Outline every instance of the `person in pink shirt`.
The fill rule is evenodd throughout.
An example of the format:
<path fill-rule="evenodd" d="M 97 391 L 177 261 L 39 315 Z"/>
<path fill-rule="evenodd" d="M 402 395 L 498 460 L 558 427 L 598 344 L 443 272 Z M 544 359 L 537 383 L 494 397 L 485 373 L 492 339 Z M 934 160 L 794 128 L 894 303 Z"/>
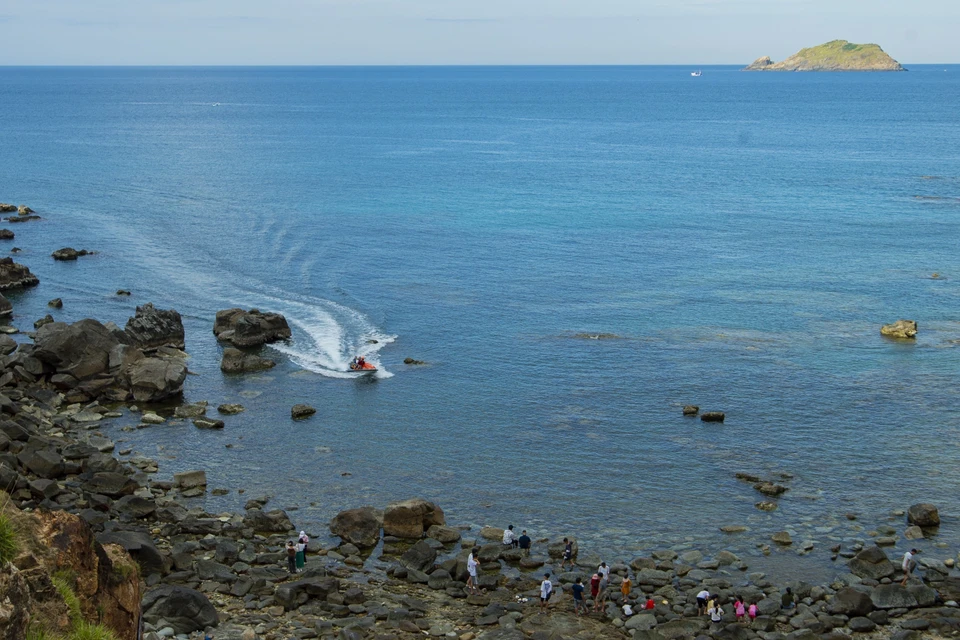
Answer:
<path fill-rule="evenodd" d="M 751 625 L 756 618 L 758 614 L 758 608 L 755 603 L 750 603 L 748 610 L 748 614 L 750 619 Z"/>
<path fill-rule="evenodd" d="M 741 622 L 746 614 L 746 609 L 744 603 L 740 597 L 736 596 L 734 604 L 734 609 L 737 621 L 737 622 Z"/>

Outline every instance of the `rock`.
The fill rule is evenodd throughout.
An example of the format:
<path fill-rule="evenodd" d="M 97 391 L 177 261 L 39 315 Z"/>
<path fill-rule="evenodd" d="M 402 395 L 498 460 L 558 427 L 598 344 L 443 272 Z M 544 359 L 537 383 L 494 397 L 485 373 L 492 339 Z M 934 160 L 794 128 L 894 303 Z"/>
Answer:
<path fill-rule="evenodd" d="M 217 407 L 217 411 L 222 414 L 227 415 L 235 415 L 240 413 L 246 410 L 242 404 L 222 404 Z"/>
<path fill-rule="evenodd" d="M 31 273 L 27 267 L 13 262 L 11 257 L 0 258 L 0 291 L 9 289 L 29 287 L 39 285 L 39 279 Z"/>
<path fill-rule="evenodd" d="M 128 319 L 124 331 L 130 337 L 130 342 L 145 351 L 155 350 L 166 345 L 171 345 L 180 350 L 185 349 L 184 330 L 181 316 L 177 311 L 156 309 L 152 303 L 136 307 L 135 317 Z"/>
<path fill-rule="evenodd" d="M 164 424 L 166 421 L 166 419 L 154 413 L 150 412 L 146 412 L 141 416 L 140 421 L 145 424 L 157 425 L 158 424 Z"/>
<path fill-rule="evenodd" d="M 17 206 L 7 203 L 0 203 L 0 213 L 4 213 L 13 212 L 17 211 Z"/>
<path fill-rule="evenodd" d="M 122 497 L 114 503 L 114 508 L 121 513 L 126 514 L 136 519 L 144 518 L 156 512 L 156 504 L 154 500 L 135 495 L 127 495 Z"/>
<path fill-rule="evenodd" d="M 38 329 L 43 326 L 55 322 L 54 318 L 49 313 L 42 318 L 34 322 L 34 328 Z"/>
<path fill-rule="evenodd" d="M 12 304 L 7 298 L 0 294 L 0 317 L 4 316 L 8 316 L 12 314 L 13 308 Z"/>
<path fill-rule="evenodd" d="M 404 358 L 404 364 L 409 365 L 424 365 L 427 363 L 426 362 L 407 357 L 409 358 Z"/>
<path fill-rule="evenodd" d="M 130 296 L 132 295 L 130 291 L 128 290 L 122 289 L 118 289 L 115 295 L 120 296 Z"/>
<path fill-rule="evenodd" d="M 290 338 L 291 332 L 286 320 L 281 314 L 271 313 L 262 313 L 254 308 L 248 312 L 238 308 L 217 311 L 213 332 L 218 339 L 228 342 L 238 347 L 251 347 Z"/>
<path fill-rule="evenodd" d="M 6 356 L 14 352 L 18 347 L 18 343 L 14 339 L 9 336 L 4 334 L 0 334 L 0 355 Z"/>
<path fill-rule="evenodd" d="M 851 573 L 861 578 L 876 580 L 891 576 L 895 573 L 895 568 L 881 548 L 875 545 L 866 548 L 861 551 L 850 561 L 849 565 Z"/>
<path fill-rule="evenodd" d="M 904 538 L 908 540 L 913 540 L 922 539 L 924 535 L 920 526 L 913 525 L 906 528 L 904 532 Z"/>
<path fill-rule="evenodd" d="M 918 330 L 917 323 L 911 320 L 901 320 L 894 323 L 882 326 L 880 331 L 882 336 L 898 339 L 915 339 Z"/>
<path fill-rule="evenodd" d="M 769 501 L 762 501 L 755 503 L 755 508 L 762 511 L 767 511 L 767 512 L 776 510 L 778 507 L 777 503 Z"/>
<path fill-rule="evenodd" d="M 41 478 L 50 479 L 54 479 L 60 477 L 64 472 L 64 462 L 62 457 L 53 449 L 44 449 L 36 450 L 26 449 L 17 456 L 18 461 L 25 469 Z"/>
<path fill-rule="evenodd" d="M 699 406 L 693 405 L 685 405 L 682 410 L 682 415 L 687 416 L 696 416 L 699 412 Z"/>
<path fill-rule="evenodd" d="M 792 544 L 792 539 L 790 535 L 787 531 L 782 531 L 772 535 L 771 538 L 772 541 L 779 545 L 788 546 Z"/>
<path fill-rule="evenodd" d="M 919 503 L 911 506 L 907 513 L 907 520 L 909 524 L 916 525 L 920 527 L 932 527 L 940 525 L 940 518 L 938 510 L 935 505 L 927 503 Z"/>
<path fill-rule="evenodd" d="M 461 538 L 461 534 L 459 530 L 452 527 L 441 525 L 431 525 L 426 532 L 426 536 L 445 544 L 453 543 L 459 541 Z"/>
<path fill-rule="evenodd" d="M 225 428 L 225 424 L 223 420 L 203 418 L 198 418 L 193 420 L 193 424 L 198 428 L 203 429 L 221 429 Z"/>
<path fill-rule="evenodd" d="M 704 412 L 700 417 L 701 421 L 706 422 L 724 422 L 725 418 L 725 414 L 722 412 Z"/>
<path fill-rule="evenodd" d="M 63 307 L 63 303 L 61 298 L 54 298 L 48 302 L 48 306 L 50 307 L 59 309 Z"/>
<path fill-rule="evenodd" d="M 878 609 L 913 608 L 918 606 L 916 598 L 912 595 L 908 589 L 898 584 L 889 584 L 887 585 L 880 585 L 876 587 L 871 591 L 870 598 L 874 606 Z"/>
<path fill-rule="evenodd" d="M 187 419 L 205 417 L 208 404 L 205 400 L 199 402 L 184 404 L 177 407 L 174 412 L 175 417 L 183 419 Z"/>
<path fill-rule="evenodd" d="M 846 587 L 837 592 L 830 604 L 829 609 L 830 613 L 837 615 L 844 615 L 852 617 L 857 616 L 865 616 L 875 609 L 869 594 L 851 587 Z"/>
<path fill-rule="evenodd" d="M 343 540 L 362 548 L 375 546 L 379 540 L 383 518 L 381 514 L 372 507 L 362 507 L 362 508 L 346 510 L 337 514 L 330 523 L 330 530 L 332 534 L 338 536 Z"/>
<path fill-rule="evenodd" d="M 739 533 L 748 531 L 748 527 L 741 525 L 727 525 L 719 527 L 719 531 L 726 533 Z"/>
<path fill-rule="evenodd" d="M 183 361 L 175 358 L 144 357 L 138 361 L 129 368 L 128 374 L 130 390 L 135 401 L 148 403 L 157 402 L 181 394 L 187 373 L 187 367 Z"/>
<path fill-rule="evenodd" d="M 293 525 L 284 511 L 279 509 L 275 509 L 270 511 L 263 511 L 260 509 L 248 509 L 245 514 L 243 521 L 245 527 L 251 528 L 257 532 L 280 533 L 286 533 L 293 530 Z"/>
<path fill-rule="evenodd" d="M 335 577 L 322 576 L 306 578 L 279 586 L 274 593 L 274 600 L 286 610 L 291 610 L 297 607 L 301 595 L 305 594 L 308 598 L 313 598 L 325 602 L 329 596 L 339 591 L 339 581 Z"/>
<path fill-rule="evenodd" d="M 206 475 L 204 470 L 192 470 L 174 474 L 174 487 L 181 489 L 189 489 L 199 487 L 205 487 L 207 483 Z"/>
<path fill-rule="evenodd" d="M 79 251 L 69 247 L 65 247 L 57 250 L 51 254 L 54 259 L 60 261 L 73 261 L 78 259 L 78 257 L 89 255 L 94 253 L 86 250 L 79 250 Z"/>
<path fill-rule="evenodd" d="M 762 494 L 774 497 L 780 496 L 790 489 L 788 487 L 772 482 L 760 482 L 753 485 L 753 488 Z"/>
<path fill-rule="evenodd" d="M 119 473 L 105 471 L 95 473 L 87 480 L 82 483 L 81 487 L 87 492 L 117 498 L 127 495 L 131 495 L 139 488 L 137 483 L 129 477 Z"/>
<path fill-rule="evenodd" d="M 437 551 L 427 543 L 427 541 L 421 540 L 415 544 L 402 555 L 400 559 L 400 564 L 409 570 L 423 571 L 432 566 L 437 556 Z"/>
<path fill-rule="evenodd" d="M 109 328 L 93 319 L 84 319 L 69 325 L 58 322 L 45 325 L 38 330 L 35 339 L 34 357 L 56 369 L 58 373 L 68 374 L 81 381 L 109 373 L 111 352 L 121 344 Z"/>
<path fill-rule="evenodd" d="M 24 205 L 19 205 L 17 208 L 18 215 L 22 216 L 29 215 L 35 213 L 33 209 L 28 206 Z"/>
<path fill-rule="evenodd" d="M 0 240 L 11 240 L 15 238 L 15 234 L 11 230 L 3 228 L 5 229 L 0 229 Z"/>
<path fill-rule="evenodd" d="M 142 603 L 143 618 L 153 625 L 162 619 L 180 635 L 204 630 L 208 627 L 216 627 L 219 623 L 218 613 L 205 595 L 192 589 L 171 585 L 163 585 L 145 594 Z"/>
<path fill-rule="evenodd" d="M 167 559 L 154 543 L 151 537 L 147 534 L 135 531 L 114 531 L 97 534 L 97 541 L 104 545 L 111 544 L 118 545 L 128 552 L 141 568 L 142 574 L 147 575 L 155 573 L 164 574 L 169 570 L 169 563 Z"/>
<path fill-rule="evenodd" d="M 444 513 L 436 504 L 422 499 L 412 499 L 389 504 L 383 513 L 383 526 L 384 534 L 404 538 L 420 538 L 429 527 L 435 525 L 445 525 Z"/>
<path fill-rule="evenodd" d="M 269 369 L 277 364 L 272 360 L 263 358 L 253 354 L 247 354 L 235 348 L 225 348 L 223 354 L 220 367 L 224 373 L 239 373 L 254 372 Z"/>
<path fill-rule="evenodd" d="M 305 404 L 296 404 L 291 409 L 291 415 L 292 419 L 297 420 L 303 419 L 315 414 L 316 410 L 315 408 Z"/>

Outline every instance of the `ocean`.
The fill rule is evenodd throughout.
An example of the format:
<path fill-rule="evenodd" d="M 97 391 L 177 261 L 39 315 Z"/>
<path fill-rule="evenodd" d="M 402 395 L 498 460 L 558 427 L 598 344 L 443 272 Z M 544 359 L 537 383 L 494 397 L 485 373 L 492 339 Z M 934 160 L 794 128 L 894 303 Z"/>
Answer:
<path fill-rule="evenodd" d="M 755 543 L 784 528 L 818 543 L 811 556 L 824 560 L 833 541 L 854 539 L 885 523 L 903 530 L 904 518 L 890 513 L 919 501 L 936 503 L 944 520 L 936 543 L 960 543 L 959 382 L 960 347 L 960 66 L 914 66 L 901 74 L 743 73 L 733 67 L 706 67 L 697 79 L 684 67 L 208 68 L 0 68 L 5 97 L 0 114 L 0 201 L 30 205 L 44 219 L 15 225 L 17 257 L 42 280 L 38 287 L 10 295 L 21 332 L 48 312 L 68 323 L 88 316 L 122 325 L 146 301 L 184 314 L 190 371 L 184 398 L 246 405 L 219 433 L 186 422 L 124 432 L 137 415 L 116 419 L 102 429 L 118 446 L 160 460 L 160 478 L 198 466 L 229 495 L 193 501 L 211 511 L 240 509 L 247 498 L 266 494 L 300 526 L 318 532 L 341 509 L 419 496 L 438 502 L 451 523 L 526 528 L 536 537 L 574 535 L 592 552 L 623 557 L 660 546 L 722 546 L 757 555 Z M 262 349 L 279 366 L 262 374 L 224 377 L 212 328 L 215 311 L 235 306 L 281 312 L 291 321 L 293 340 Z M 753 506 L 764 497 L 733 476 L 737 471 L 785 481 L 790 490 L 772 513 Z M 900 317 L 920 323 L 915 344 L 882 339 L 878 327 Z M 378 378 L 354 380 L 341 372 L 357 352 L 381 366 Z M 709 424 L 680 415 L 686 403 L 727 413 L 725 424 Z M 49 253 L 63 246 L 99 251 L 74 263 L 54 263 Z M 319 409 L 309 421 L 291 422 L 289 406 L 302 401 Z M 746 525 L 748 532 L 727 536 L 720 525 Z M 47 309 L 53 297 L 63 297 L 63 310 Z"/>

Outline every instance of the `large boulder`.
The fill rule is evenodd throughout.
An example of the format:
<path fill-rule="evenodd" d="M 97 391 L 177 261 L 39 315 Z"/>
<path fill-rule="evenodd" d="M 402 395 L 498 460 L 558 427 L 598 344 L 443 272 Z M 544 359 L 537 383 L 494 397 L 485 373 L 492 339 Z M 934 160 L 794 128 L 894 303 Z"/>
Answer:
<path fill-rule="evenodd" d="M 142 601 L 143 618 L 152 625 L 162 619 L 172 627 L 177 634 L 187 634 L 218 625 L 219 619 L 216 610 L 204 594 L 192 589 L 171 585 L 162 585 L 146 594 Z"/>
<path fill-rule="evenodd" d="M 402 555 L 400 559 L 400 564 L 409 570 L 424 571 L 432 566 L 437 556 L 437 552 L 426 540 L 421 540 L 415 544 Z"/>
<path fill-rule="evenodd" d="M 30 472 L 41 478 L 50 479 L 54 479 L 60 477 L 64 472 L 64 459 L 53 449 L 42 449 L 36 450 L 26 449 L 18 455 L 18 460 L 23 467 Z"/>
<path fill-rule="evenodd" d="M 845 615 L 849 617 L 865 616 L 871 612 L 874 608 L 870 595 L 862 591 L 849 587 L 839 590 L 830 604 L 830 613 L 837 615 Z"/>
<path fill-rule="evenodd" d="M 0 294 L 0 316 L 10 316 L 13 310 L 12 304 L 7 298 Z"/>
<path fill-rule="evenodd" d="M 384 534 L 404 538 L 421 538 L 426 530 L 435 525 L 445 525 L 445 519 L 443 511 L 435 504 L 423 499 L 416 498 L 389 504 L 383 513 L 383 526 Z"/>
<path fill-rule="evenodd" d="M 272 360 L 268 359 L 252 354 L 245 353 L 235 348 L 225 348 L 223 354 L 220 367 L 224 373 L 241 373 L 261 371 L 274 367 L 276 363 Z"/>
<path fill-rule="evenodd" d="M 144 575 L 156 573 L 163 574 L 169 570 L 169 562 L 154 543 L 150 535 L 135 531 L 113 531 L 97 534 L 97 540 L 102 544 L 116 544 L 124 548 L 139 565 Z"/>
<path fill-rule="evenodd" d="M 265 511 L 254 508 L 246 511 L 243 521 L 245 526 L 250 528 L 257 532 L 285 533 L 293 530 L 294 528 L 292 523 L 287 515 L 283 510 L 277 509 L 270 511 Z"/>
<path fill-rule="evenodd" d="M 884 336 L 899 339 L 915 339 L 918 330 L 917 323 L 912 320 L 907 320 L 901 319 L 893 323 L 881 326 L 880 333 Z"/>
<path fill-rule="evenodd" d="M 157 402 L 181 394 L 187 374 L 187 368 L 185 362 L 177 358 L 168 358 L 148 357 L 137 361 L 128 371 L 130 391 L 137 402 Z"/>
<path fill-rule="evenodd" d="M 851 573 L 861 578 L 876 580 L 891 576 L 896 572 L 895 568 L 881 548 L 875 545 L 866 548 L 861 551 L 850 561 L 849 566 Z"/>
<path fill-rule="evenodd" d="M 92 493 L 99 494 L 114 498 L 119 498 L 125 495 L 131 495 L 139 488 L 138 483 L 129 477 L 119 473 L 111 472 L 98 472 L 93 474 L 81 484 L 81 488 L 85 491 Z"/>
<path fill-rule="evenodd" d="M 39 279 L 31 273 L 28 267 L 14 262 L 10 257 L 0 258 L 0 290 L 29 287 L 39 285 Z"/>
<path fill-rule="evenodd" d="M 895 583 L 896 584 L 879 585 L 872 590 L 870 597 L 875 608 L 882 609 L 911 608 L 917 607 L 918 603 L 915 597 L 907 588 Z"/>
<path fill-rule="evenodd" d="M 67 374 L 78 380 L 86 380 L 109 373 L 111 351 L 121 344 L 116 335 L 111 329 L 96 320 L 84 319 L 69 325 L 61 322 L 50 323 L 43 326 L 36 332 L 33 357 L 50 366 L 60 374 Z"/>
<path fill-rule="evenodd" d="M 330 523 L 330 530 L 332 534 L 340 537 L 343 541 L 351 543 L 360 547 L 373 547 L 378 543 L 383 519 L 382 515 L 372 507 L 364 507 L 342 511 L 337 514 Z"/>
<path fill-rule="evenodd" d="M 248 311 L 238 308 L 217 311 L 213 332 L 218 339 L 227 342 L 239 347 L 251 347 L 290 338 L 291 333 L 288 323 L 283 315 L 275 313 L 263 313 L 256 309 Z"/>
<path fill-rule="evenodd" d="M 908 523 L 922 527 L 931 527 L 940 525 L 940 518 L 938 509 L 935 505 L 927 503 L 921 503 L 910 506 L 907 515 Z"/>
<path fill-rule="evenodd" d="M 339 582 L 336 577 L 322 576 L 305 578 L 291 583 L 284 584 L 277 588 L 274 594 L 274 601 L 288 610 L 297 608 L 300 594 L 305 594 L 310 598 L 314 598 L 321 601 L 325 601 L 328 595 L 339 592 Z"/>
<path fill-rule="evenodd" d="M 130 337 L 130 342 L 144 350 L 153 350 L 166 345 L 172 345 L 179 349 L 185 349 L 184 335 L 185 334 L 181 316 L 176 310 L 166 310 L 156 309 L 151 302 L 136 308 L 135 316 L 128 320 L 125 327 L 125 331 Z"/>

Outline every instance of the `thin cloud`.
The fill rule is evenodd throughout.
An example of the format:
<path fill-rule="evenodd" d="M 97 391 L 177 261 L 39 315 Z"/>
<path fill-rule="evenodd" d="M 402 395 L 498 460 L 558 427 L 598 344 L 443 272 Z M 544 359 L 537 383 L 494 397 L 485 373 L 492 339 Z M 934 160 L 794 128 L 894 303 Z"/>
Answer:
<path fill-rule="evenodd" d="M 426 22 L 456 23 L 497 23 L 504 22 L 504 19 L 494 18 L 437 18 L 426 18 Z"/>

